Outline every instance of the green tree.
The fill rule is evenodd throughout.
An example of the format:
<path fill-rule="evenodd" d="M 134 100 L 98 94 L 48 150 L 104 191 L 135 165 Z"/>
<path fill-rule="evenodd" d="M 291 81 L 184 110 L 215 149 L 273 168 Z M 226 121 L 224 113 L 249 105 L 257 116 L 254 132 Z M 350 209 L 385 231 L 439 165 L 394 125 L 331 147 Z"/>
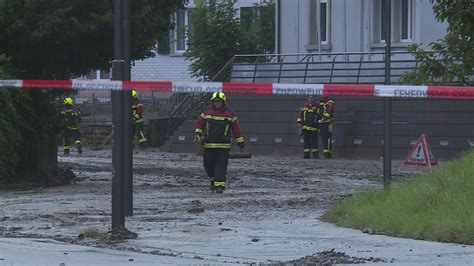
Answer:
<path fill-rule="evenodd" d="M 186 59 L 191 60 L 190 70 L 193 77 L 199 77 L 201 80 L 210 81 L 219 70 L 234 54 L 238 53 L 239 43 L 239 23 L 236 14 L 236 10 L 233 5 L 235 1 L 229 0 L 220 1 L 212 0 L 208 1 L 200 0 L 195 2 L 196 6 L 190 16 L 191 22 L 193 26 L 193 32 L 188 31 L 188 49 L 185 53 Z"/>
<path fill-rule="evenodd" d="M 275 21 L 274 17 L 275 11 L 275 3 L 269 3 L 267 4 L 256 4 L 252 7 L 241 9 L 241 17 L 240 21 L 241 35 L 241 42 L 240 53 L 245 54 L 256 54 L 273 53 L 275 49 Z"/>
<path fill-rule="evenodd" d="M 4 54 L 8 61 L 8 69 L 18 69 L 9 76 L 20 79 L 66 79 L 86 73 L 91 69 L 109 69 L 113 54 L 113 1 L 107 0 L 19 0 L 12 1 L 0 0 L 0 54 Z M 18 157 L 12 157 L 12 162 L 17 162 L 17 169 L 23 170 L 25 174 L 43 175 L 56 166 L 56 148 L 55 135 L 57 131 L 57 109 L 54 102 L 59 92 L 32 90 L 21 93 L 26 97 L 13 97 L 13 92 L 4 92 L 0 95 L 2 107 L 6 108 L 2 113 L 18 114 L 18 120 L 2 116 L 2 123 L 11 130 L 8 135 L 1 135 L 0 142 L 1 148 L 13 146 L 18 150 Z M 135 0 L 131 2 L 131 13 L 132 60 L 153 56 L 156 40 L 168 33 L 172 24 L 169 18 L 174 11 L 183 8 L 186 0 Z M 5 64 L 0 64 L 0 73 L 6 72 L 4 68 Z M 7 174 L 13 173 L 10 166 Z"/>
<path fill-rule="evenodd" d="M 241 9 L 242 21 L 237 16 L 237 11 L 234 7 L 234 0 L 212 0 L 206 1 L 202 0 L 198 0 L 190 16 L 192 26 L 192 30 L 188 31 L 188 49 L 185 53 L 186 59 L 192 61 L 190 67 L 190 71 L 193 77 L 197 77 L 201 80 L 208 81 L 213 79 L 216 75 L 233 56 L 237 54 L 250 54 L 272 52 L 274 51 L 274 4 L 257 5 L 253 8 Z"/>
<path fill-rule="evenodd" d="M 451 84 L 470 85 L 474 84 L 473 78 L 474 76 L 474 2 L 471 0 L 431 0 L 437 20 L 442 22 L 447 21 L 449 25 L 447 34 L 443 39 L 436 42 L 430 43 L 431 51 L 425 51 L 417 45 L 413 45 L 408 49 L 415 54 L 416 59 L 420 61 L 418 68 L 412 72 L 408 73 L 402 77 L 402 82 L 417 84 Z"/>
<path fill-rule="evenodd" d="M 101 69 L 108 70 L 113 56 L 113 13 L 112 0 L 17 0 L 15 1 L 0 1 L 0 52 L 12 58 L 14 66 L 24 71 L 24 76 L 30 78 L 60 78 L 67 79 L 74 75 L 86 74 L 90 69 Z M 175 10 L 183 8 L 185 0 L 132 0 L 130 16 L 131 20 L 132 54 L 132 59 L 141 59 L 152 56 L 156 45 L 156 40 L 168 32 L 171 25 L 170 16 Z"/>
<path fill-rule="evenodd" d="M 4 89 L 0 89 L 0 147 L 2 151 L 0 154 L 0 182 L 8 179 L 15 174 L 15 169 L 14 165 L 16 165 L 18 160 L 18 155 L 16 151 L 16 147 L 19 142 L 19 137 L 17 133 L 18 127 L 18 117 L 13 103 L 14 95 L 11 94 L 12 90 Z M 0 54 L 0 79 L 7 79 L 11 77 L 11 73 L 13 73 L 9 60 L 4 54 Z"/>

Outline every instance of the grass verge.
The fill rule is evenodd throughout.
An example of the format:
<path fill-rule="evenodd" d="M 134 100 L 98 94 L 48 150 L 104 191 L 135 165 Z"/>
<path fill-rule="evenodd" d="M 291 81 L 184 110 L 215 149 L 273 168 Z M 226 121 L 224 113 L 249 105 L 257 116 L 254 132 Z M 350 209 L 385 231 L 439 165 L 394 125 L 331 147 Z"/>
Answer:
<path fill-rule="evenodd" d="M 420 175 L 409 181 L 396 183 L 386 188 L 368 190 L 347 198 L 326 212 L 322 217 L 323 221 L 331 222 L 342 226 L 372 231 L 378 233 L 401 237 L 467 244 L 474 244 L 474 149 L 456 160 L 450 161 L 432 172 Z"/>

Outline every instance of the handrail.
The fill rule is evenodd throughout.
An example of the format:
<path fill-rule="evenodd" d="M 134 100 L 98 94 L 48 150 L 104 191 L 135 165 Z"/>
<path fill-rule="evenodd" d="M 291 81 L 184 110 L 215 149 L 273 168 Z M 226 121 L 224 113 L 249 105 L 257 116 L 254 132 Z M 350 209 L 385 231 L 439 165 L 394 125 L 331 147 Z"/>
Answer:
<path fill-rule="evenodd" d="M 360 59 L 358 70 L 357 78 L 356 83 L 360 82 L 359 81 L 361 69 L 362 64 L 364 56 L 363 54 Z"/>
<path fill-rule="evenodd" d="M 212 79 L 211 81 L 216 81 L 217 79 L 221 74 L 222 73 L 227 69 L 229 65 L 233 64 L 233 63 L 235 60 L 236 56 L 234 55 L 231 59 L 227 61 L 225 65 L 220 69 Z"/>
<path fill-rule="evenodd" d="M 256 82 L 260 80 L 279 82 L 284 82 L 289 79 L 301 79 L 302 83 L 313 82 L 317 79 L 319 82 L 340 83 L 349 82 L 364 83 L 369 82 L 378 83 L 378 76 L 376 72 L 385 68 L 379 64 L 386 62 L 383 60 L 384 52 L 355 52 L 343 53 L 338 53 L 273 54 L 241 55 L 236 55 L 234 58 L 231 72 L 232 80 L 236 79 L 246 82 Z M 391 68 L 396 72 L 392 72 L 392 77 L 398 78 L 405 72 L 412 70 L 414 65 L 418 63 L 416 59 L 411 53 L 402 51 L 393 51 L 391 55 L 393 63 L 402 63 Z M 279 61 L 271 60 L 273 55 L 273 59 L 279 58 Z M 293 66 L 285 69 L 284 65 Z M 300 55 L 296 58 L 290 55 Z M 393 56 L 396 54 L 402 55 L 400 56 Z M 324 55 L 323 58 L 317 56 Z M 322 74 L 327 71 L 327 74 Z"/>
<path fill-rule="evenodd" d="M 185 98 L 178 103 L 178 104 L 173 110 L 170 114 L 169 117 L 171 118 L 175 117 L 178 112 L 184 108 L 182 108 L 184 105 L 188 100 L 191 96 L 190 94 L 186 94 Z"/>
<path fill-rule="evenodd" d="M 378 54 L 385 54 L 385 52 L 336 52 L 334 53 L 300 53 L 270 54 L 240 54 L 234 55 L 235 58 L 242 57 L 258 57 L 267 56 L 265 57 L 272 56 L 309 56 L 320 55 L 324 56 L 333 55 L 350 55 L 371 54 L 369 55 Z M 403 51 L 391 51 L 391 54 L 412 54 L 411 52 Z M 434 51 L 429 50 L 425 52 L 436 52 Z"/>
<path fill-rule="evenodd" d="M 330 84 L 332 81 L 333 74 L 335 62 L 337 56 L 333 58 L 333 60 L 331 68 L 330 79 Z"/>

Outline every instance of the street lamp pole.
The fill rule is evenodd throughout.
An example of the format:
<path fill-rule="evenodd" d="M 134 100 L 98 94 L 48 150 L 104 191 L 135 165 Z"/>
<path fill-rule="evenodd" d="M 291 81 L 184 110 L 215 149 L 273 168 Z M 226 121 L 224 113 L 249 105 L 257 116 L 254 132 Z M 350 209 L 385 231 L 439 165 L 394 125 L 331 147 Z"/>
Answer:
<path fill-rule="evenodd" d="M 132 150 L 132 124 L 131 95 L 130 91 L 118 90 L 120 91 L 111 91 L 112 107 L 113 135 L 113 139 L 112 162 L 113 166 L 112 189 L 112 229 L 125 226 L 125 216 L 131 216 L 133 213 L 133 205 Z M 114 37 L 114 58 L 112 62 L 112 80 L 130 80 L 130 34 L 129 11 L 129 0 L 113 0 L 113 7 Z"/>
<path fill-rule="evenodd" d="M 132 114 L 131 91 L 124 91 L 123 99 L 124 119 L 123 121 L 124 125 L 124 151 L 123 155 L 124 165 L 124 208 L 125 216 L 133 216 L 133 149 L 132 144 L 133 140 L 132 131 Z M 130 13 L 130 0 L 122 0 L 123 10 L 123 21 L 122 25 L 124 53 L 125 67 L 124 76 L 123 80 L 131 81 L 131 41 L 130 37 L 131 29 L 131 22 L 129 17 Z"/>
<path fill-rule="evenodd" d="M 384 141 L 383 148 L 384 146 L 383 157 L 383 181 L 384 185 L 388 185 L 391 183 L 391 179 L 392 147 L 392 100 L 389 96 L 384 99 Z M 385 19 L 385 81 L 385 85 L 391 85 L 391 0 L 381 0 L 385 2 L 385 7 L 383 19 Z"/>

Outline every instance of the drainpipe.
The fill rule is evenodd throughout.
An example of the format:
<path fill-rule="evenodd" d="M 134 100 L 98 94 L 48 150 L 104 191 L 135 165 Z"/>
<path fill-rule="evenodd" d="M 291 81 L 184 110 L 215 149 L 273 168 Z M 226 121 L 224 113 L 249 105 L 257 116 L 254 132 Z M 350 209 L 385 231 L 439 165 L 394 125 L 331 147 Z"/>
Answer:
<path fill-rule="evenodd" d="M 347 10 L 346 3 L 347 5 L 347 0 L 344 0 L 344 48 L 345 60 L 348 61 L 347 54 L 347 13 L 346 8 Z"/>
<path fill-rule="evenodd" d="M 361 22 L 360 27 L 361 25 L 360 43 L 360 47 L 359 51 L 362 52 L 364 51 L 365 35 L 366 32 L 365 27 L 365 0 L 362 0 L 361 9 Z"/>
<path fill-rule="evenodd" d="M 318 47 L 319 60 L 321 61 L 321 24 L 320 26 L 321 18 L 321 9 L 320 11 L 321 4 L 320 0 L 317 0 L 316 3 L 317 19 L 316 17 L 317 31 L 317 35 L 318 43 L 317 41 Z"/>
<path fill-rule="evenodd" d="M 281 52 L 281 40 L 280 42 L 281 34 L 281 0 L 278 0 L 277 2 L 275 20 L 276 20 L 275 39 L 275 46 L 276 54 L 280 54 Z M 278 61 L 280 61 L 280 58 L 278 58 Z"/>
<path fill-rule="evenodd" d="M 299 27 L 300 21 L 300 0 L 298 0 L 297 5 L 297 53 L 299 54 L 300 52 L 300 31 Z M 299 55 L 298 56 L 298 62 L 299 60 Z"/>

